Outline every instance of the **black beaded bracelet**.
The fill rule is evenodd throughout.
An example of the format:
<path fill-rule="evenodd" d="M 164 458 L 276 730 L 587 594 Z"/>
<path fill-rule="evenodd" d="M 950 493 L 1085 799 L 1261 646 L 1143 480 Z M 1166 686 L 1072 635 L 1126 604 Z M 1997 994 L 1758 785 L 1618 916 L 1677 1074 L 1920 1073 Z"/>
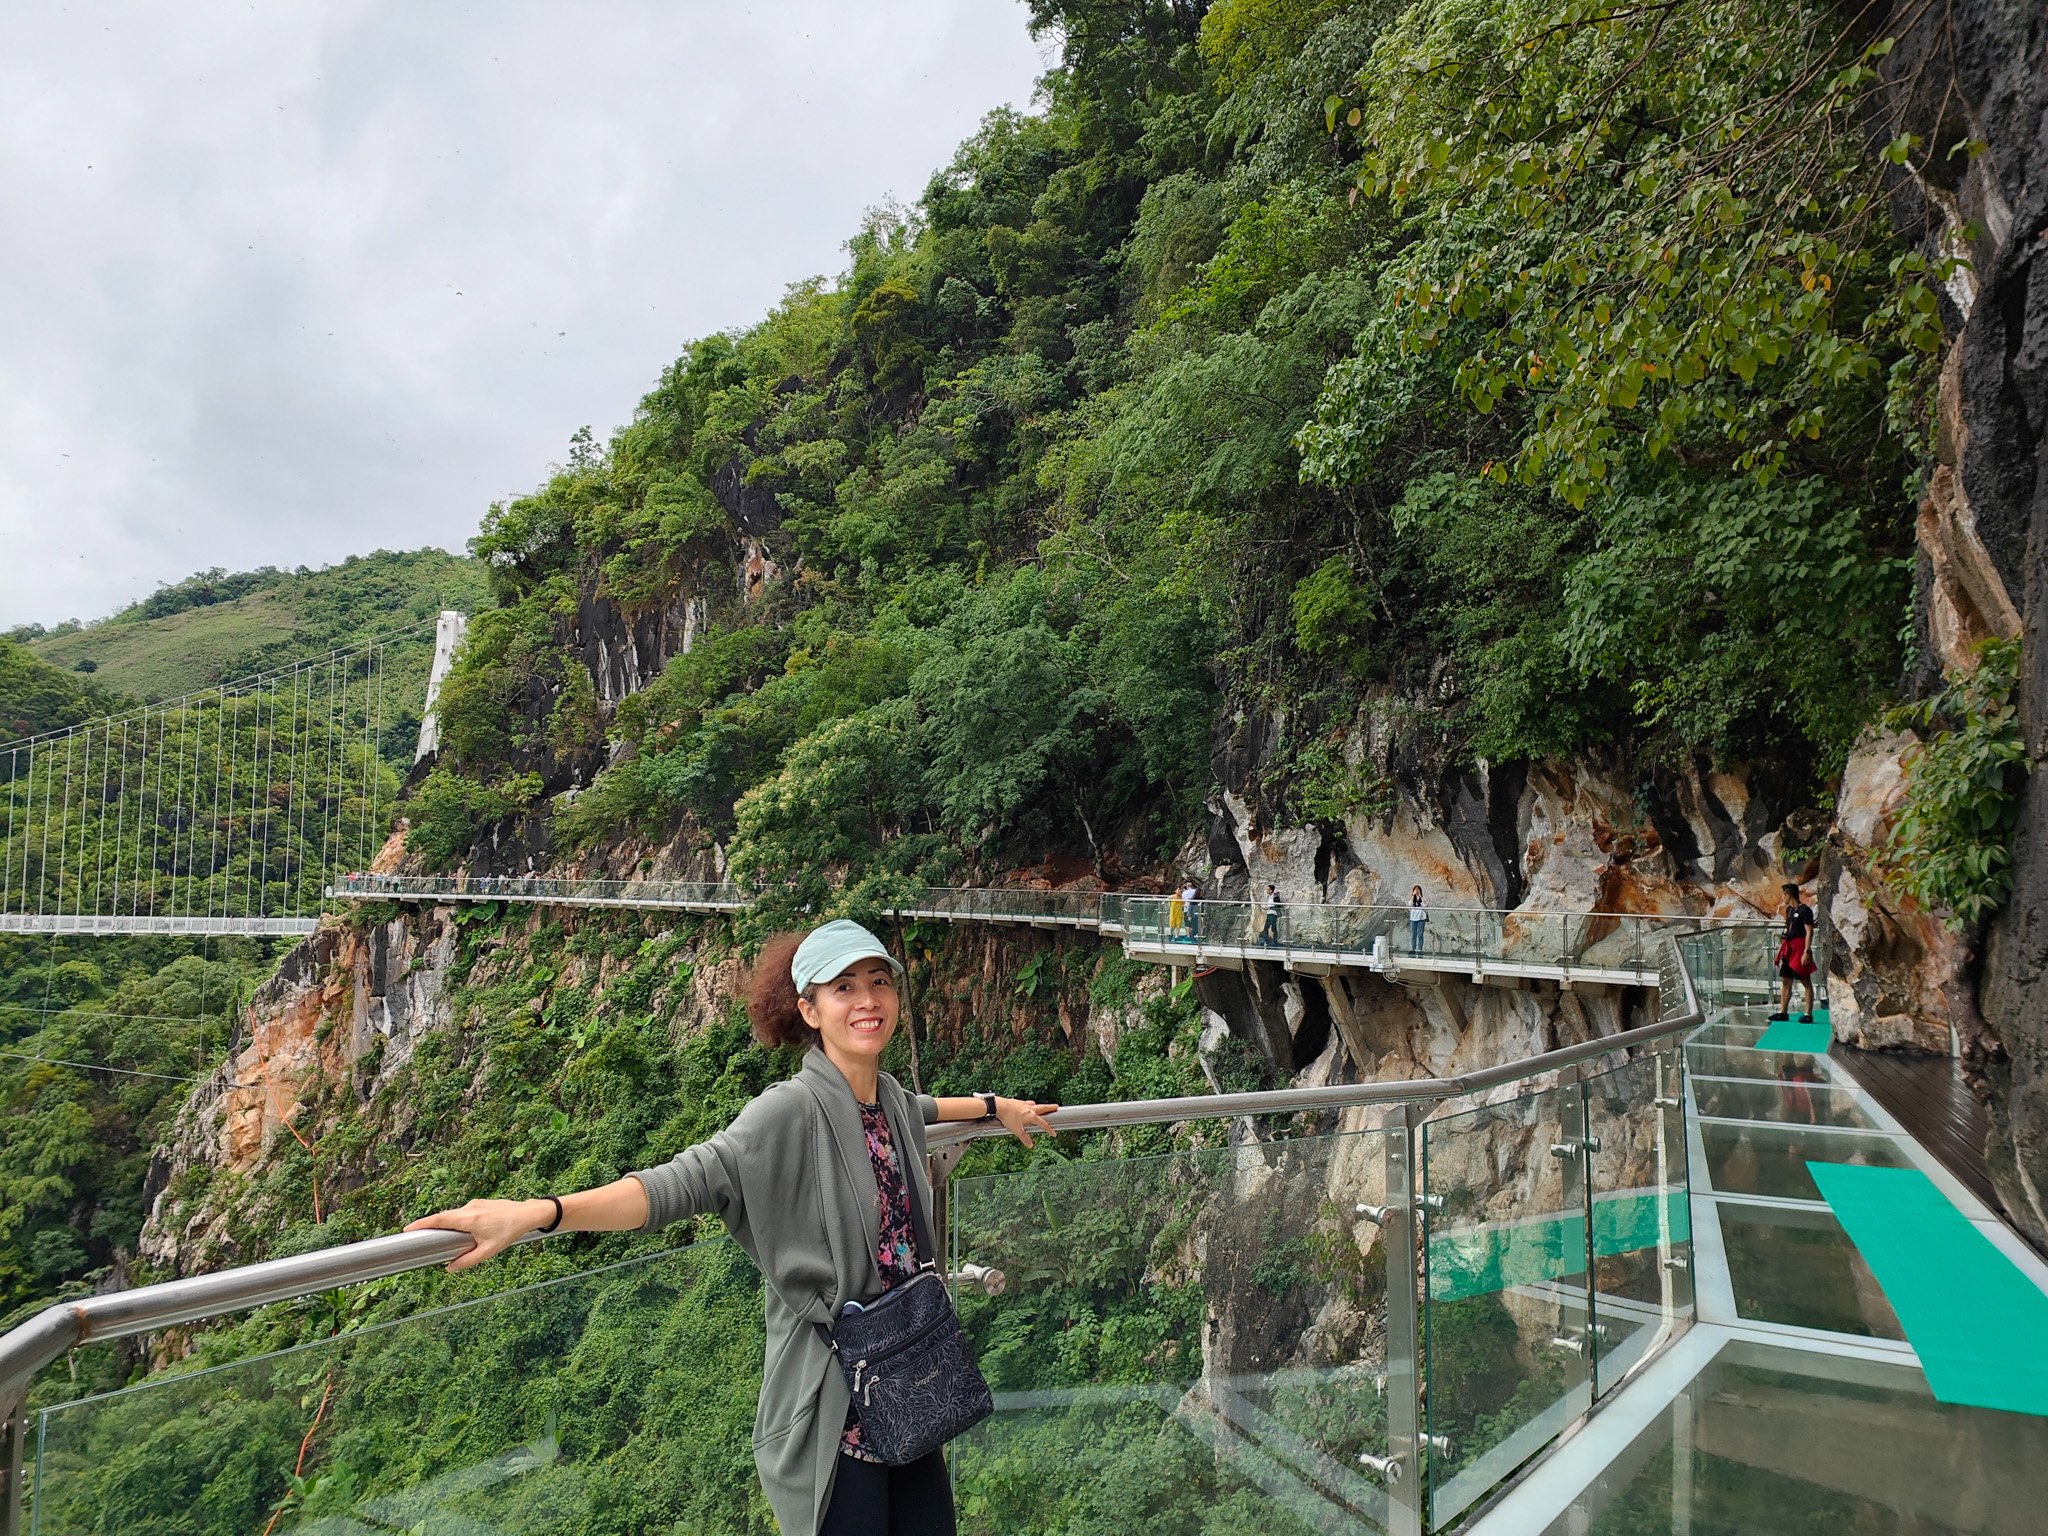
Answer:
<path fill-rule="evenodd" d="M 553 1218 L 548 1224 L 537 1229 L 540 1234 L 545 1235 L 555 1232 L 559 1227 L 563 1219 L 564 1213 L 562 1202 L 558 1197 L 549 1195 L 541 1197 L 548 1200 L 553 1204 L 555 1213 Z"/>

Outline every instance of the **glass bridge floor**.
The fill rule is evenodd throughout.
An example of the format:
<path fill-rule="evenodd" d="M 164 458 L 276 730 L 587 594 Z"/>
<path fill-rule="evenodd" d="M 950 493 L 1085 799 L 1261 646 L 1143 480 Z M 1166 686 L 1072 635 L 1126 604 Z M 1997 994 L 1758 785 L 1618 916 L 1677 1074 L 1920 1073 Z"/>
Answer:
<path fill-rule="evenodd" d="M 1864 1536 L 2019 1536 L 2048 1530 L 2048 1417 L 1937 1402 L 1879 1282 L 1805 1170 L 1805 1160 L 1917 1169 L 2033 1284 L 2048 1293 L 2048 1267 L 1826 1056 L 1756 1051 L 1764 1010 L 1736 1010 L 1699 1030 L 1688 1047 L 1698 1323 L 1465 1529 L 1477 1536 L 1798 1536 L 1848 1531 Z"/>

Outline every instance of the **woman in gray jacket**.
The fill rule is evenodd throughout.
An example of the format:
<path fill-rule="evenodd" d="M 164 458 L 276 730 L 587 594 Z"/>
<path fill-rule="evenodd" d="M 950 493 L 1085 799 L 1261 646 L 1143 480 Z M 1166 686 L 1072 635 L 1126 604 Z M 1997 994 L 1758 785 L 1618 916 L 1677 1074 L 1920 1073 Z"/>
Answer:
<path fill-rule="evenodd" d="M 868 930 L 844 920 L 765 944 L 749 981 L 748 1012 L 761 1043 L 804 1050 L 800 1072 L 760 1093 L 723 1130 L 664 1163 L 591 1190 L 519 1201 L 481 1199 L 414 1221 L 407 1229 L 463 1230 L 477 1241 L 450 1269 L 472 1268 L 533 1232 L 653 1230 L 697 1213 L 716 1212 L 766 1277 L 766 1353 L 753 1445 L 763 1486 L 784 1536 L 950 1536 L 955 1526 L 948 1473 L 938 1450 L 907 1466 L 886 1466 L 865 1453 L 845 1380 L 824 1337 L 848 1301 L 867 1302 L 917 1271 L 909 1200 L 930 1211 L 924 1127 L 938 1121 L 995 1120 L 1028 1145 L 1058 1106 L 985 1094 L 943 1098 L 908 1094 L 878 1064 L 898 1022 L 900 965 Z"/>

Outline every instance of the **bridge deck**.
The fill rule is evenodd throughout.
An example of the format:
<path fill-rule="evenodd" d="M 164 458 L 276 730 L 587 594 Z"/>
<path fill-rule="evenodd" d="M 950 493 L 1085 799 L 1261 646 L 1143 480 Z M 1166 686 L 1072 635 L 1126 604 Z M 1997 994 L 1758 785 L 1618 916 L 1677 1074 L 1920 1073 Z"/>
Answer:
<path fill-rule="evenodd" d="M 0 933 L 43 934 L 210 936 L 258 937 L 263 936 L 293 937 L 311 934 L 319 926 L 317 917 L 209 916 L 152 916 L 148 915 L 0 913 Z"/>

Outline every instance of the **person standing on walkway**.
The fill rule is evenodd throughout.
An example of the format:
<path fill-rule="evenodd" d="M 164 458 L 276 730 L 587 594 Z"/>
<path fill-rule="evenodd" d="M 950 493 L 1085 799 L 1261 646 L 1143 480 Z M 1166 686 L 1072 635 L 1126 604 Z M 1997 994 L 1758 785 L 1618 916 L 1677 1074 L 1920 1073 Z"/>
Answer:
<path fill-rule="evenodd" d="M 1813 1023 L 1814 991 L 1812 978 L 1817 967 L 1811 953 L 1811 942 L 1817 922 L 1813 909 L 1802 901 L 1799 885 L 1788 882 L 1782 886 L 1784 928 L 1775 958 L 1781 985 L 1778 1010 L 1767 1017 L 1773 1022 L 1788 1020 L 1791 993 L 1795 980 L 1804 986 L 1805 1007 L 1798 1022 Z"/>
<path fill-rule="evenodd" d="M 1179 893 L 1184 909 L 1189 937 L 1199 943 L 1201 933 L 1198 905 L 1199 899 L 1199 888 L 1191 876 L 1186 878 Z"/>
<path fill-rule="evenodd" d="M 1268 883 L 1260 900 L 1263 917 L 1263 923 L 1259 941 L 1262 946 L 1277 946 L 1280 942 L 1279 928 L 1281 909 L 1281 904 L 1275 884 Z"/>
<path fill-rule="evenodd" d="M 1409 936 L 1409 955 L 1420 956 L 1423 952 L 1424 937 L 1428 914 L 1420 884 L 1413 886 L 1407 913 Z"/>
<path fill-rule="evenodd" d="M 480 1199 L 415 1220 L 405 1230 L 460 1230 L 477 1241 L 449 1270 L 473 1268 L 532 1232 L 656 1230 L 699 1213 L 716 1212 L 765 1277 L 766 1350 L 753 1444 L 761 1483 L 783 1536 L 953 1536 L 956 1526 L 949 1475 L 940 1449 L 901 1466 L 884 1464 L 863 1448 L 858 1412 L 828 1337 L 848 1303 L 867 1303 L 919 1272 L 914 1233 L 929 1204 L 924 1127 L 940 1121 L 995 1120 L 1027 1146 L 1059 1106 L 986 1094 L 941 1098 L 907 1093 L 878 1063 L 898 1023 L 901 966 L 866 928 L 841 919 L 801 935 L 779 934 L 764 946 L 748 982 L 747 1010 L 757 1041 L 804 1052 L 799 1073 L 752 1098 L 725 1129 L 664 1163 L 591 1190 L 529 1200 Z"/>
<path fill-rule="evenodd" d="M 1166 926 L 1170 937 L 1177 940 L 1186 938 L 1186 905 L 1180 888 L 1176 886 L 1169 897 L 1166 914 Z"/>

